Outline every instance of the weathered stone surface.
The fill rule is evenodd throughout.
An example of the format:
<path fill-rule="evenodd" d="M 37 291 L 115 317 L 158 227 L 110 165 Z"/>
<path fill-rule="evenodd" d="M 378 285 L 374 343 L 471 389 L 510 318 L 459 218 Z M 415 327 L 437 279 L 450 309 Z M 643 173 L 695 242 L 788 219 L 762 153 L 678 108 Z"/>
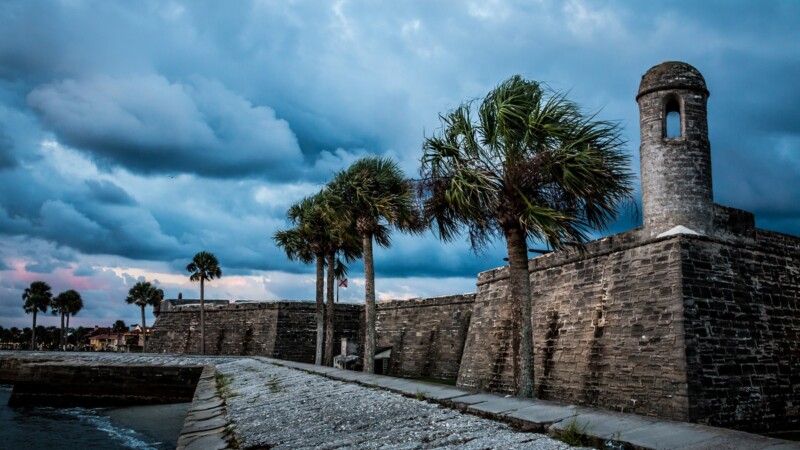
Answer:
<path fill-rule="evenodd" d="M 677 418 L 685 416 L 688 410 L 683 349 L 682 306 L 680 289 L 680 248 L 676 237 L 640 242 L 634 231 L 589 244 L 587 254 L 583 256 L 567 252 L 540 257 L 530 262 L 534 307 L 535 382 L 539 398 L 583 405 L 601 405 L 623 411 Z M 507 290 L 507 268 L 481 273 L 471 327 L 464 353 L 458 386 L 511 394 L 515 392 L 515 354 L 512 312 Z"/>
<path fill-rule="evenodd" d="M 178 448 L 185 450 L 223 450 L 229 448 L 229 444 L 224 437 L 218 434 L 210 434 L 208 435 L 204 435 L 188 441 L 185 446 Z"/>
<path fill-rule="evenodd" d="M 260 355 L 296 361 L 313 362 L 315 353 L 316 327 L 315 308 L 306 302 L 295 302 L 282 301 L 274 302 L 220 304 L 206 306 L 206 353 L 212 355 Z M 156 321 L 149 346 L 152 353 L 169 353 L 196 354 L 200 352 L 199 328 L 199 306 L 190 305 L 162 310 Z M 335 342 L 344 337 L 357 340 L 360 334 L 362 306 L 337 304 L 335 308 Z"/>
<path fill-rule="evenodd" d="M 443 297 L 379 302 L 377 306 L 376 330 L 378 347 L 392 347 L 392 357 L 389 363 L 388 374 L 397 376 L 410 377 L 425 376 L 444 379 L 456 379 L 469 325 L 475 293 Z"/>
<path fill-rule="evenodd" d="M 800 413 L 800 329 L 800 239 L 758 230 L 756 246 L 737 246 L 700 238 L 683 238 L 681 242 L 685 333 L 690 405 L 689 420 L 750 431 L 796 430 Z"/>
<path fill-rule="evenodd" d="M 642 193 L 643 227 L 647 237 L 653 237 L 678 225 L 682 225 L 702 234 L 710 234 L 712 230 L 713 202 L 710 147 L 708 136 L 706 105 L 708 93 L 703 76 L 693 67 L 683 62 L 666 62 L 650 69 L 642 78 L 637 99 L 640 108 Z M 672 110 L 679 114 L 680 132 L 678 137 L 668 137 L 666 130 L 666 116 Z"/>
<path fill-rule="evenodd" d="M 232 379 L 230 387 L 237 395 L 227 399 L 229 415 L 236 425 L 234 432 L 242 447 L 301 449 L 311 448 L 422 449 L 434 448 L 455 449 L 515 448 L 520 449 L 566 449 L 570 446 L 542 435 L 514 432 L 503 424 L 464 414 L 426 402 L 380 390 L 343 382 L 248 359 L 219 365 L 217 369 Z"/>
<path fill-rule="evenodd" d="M 68 364 L 61 362 L 32 363 L 19 365 L 9 403 L 13 406 L 84 406 L 88 407 L 188 402 L 192 399 L 202 367 L 153 366 L 136 364 L 120 364 L 95 362 L 91 364 L 82 363 Z"/>

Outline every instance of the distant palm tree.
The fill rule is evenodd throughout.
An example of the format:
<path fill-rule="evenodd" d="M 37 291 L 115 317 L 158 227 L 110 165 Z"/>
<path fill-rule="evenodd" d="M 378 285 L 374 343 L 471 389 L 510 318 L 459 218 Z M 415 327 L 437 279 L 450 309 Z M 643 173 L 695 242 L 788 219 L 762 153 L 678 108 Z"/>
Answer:
<path fill-rule="evenodd" d="M 143 344 L 143 352 L 147 353 L 147 330 L 145 316 L 145 306 L 157 306 L 164 296 L 163 290 L 154 286 L 150 282 L 146 282 L 138 282 L 129 290 L 129 294 L 125 300 L 127 304 L 134 304 L 140 307 L 141 311 Z"/>
<path fill-rule="evenodd" d="M 117 345 L 119 346 L 120 339 L 120 335 L 128 331 L 128 330 L 127 326 L 123 320 L 116 320 L 112 326 L 112 332 L 117 334 Z"/>
<path fill-rule="evenodd" d="M 376 339 L 375 326 L 376 318 L 374 264 L 373 259 L 373 241 L 384 247 L 390 246 L 389 232 L 392 227 L 404 232 L 418 232 L 422 230 L 422 221 L 411 181 L 406 179 L 397 164 L 388 158 L 370 156 L 358 160 L 348 168 L 336 174 L 334 178 L 328 186 L 334 199 L 338 201 L 347 212 L 352 225 L 361 237 L 363 253 L 365 276 L 366 332 L 364 360 L 364 371 L 373 374 Z"/>
<path fill-rule="evenodd" d="M 46 312 L 51 303 L 52 297 L 51 287 L 46 282 L 40 281 L 33 281 L 29 287 L 24 290 L 22 297 L 24 304 L 24 309 L 27 314 L 33 313 L 33 322 L 31 340 L 31 350 L 36 350 L 36 324 L 38 312 Z"/>
<path fill-rule="evenodd" d="M 77 291 L 70 289 L 59 294 L 51 300 L 51 311 L 53 315 L 60 315 L 61 323 L 59 346 L 61 350 L 66 350 L 65 318 L 69 316 L 72 312 L 72 308 L 78 307 L 78 310 L 82 308 L 83 303 L 80 295 Z"/>
<path fill-rule="evenodd" d="M 75 296 L 70 294 L 67 304 L 66 325 L 68 331 L 70 328 L 70 320 L 71 316 L 75 315 L 83 309 L 84 305 L 83 301 L 80 295 Z M 67 338 L 65 335 L 65 344 Z"/>
<path fill-rule="evenodd" d="M 586 115 L 563 95 L 549 91 L 536 82 L 514 76 L 492 90 L 476 108 L 470 101 L 441 117 L 442 132 L 425 140 L 422 170 L 426 216 L 435 222 L 438 233 L 443 240 L 451 240 L 466 227 L 473 249 L 480 250 L 494 237 L 501 236 L 505 239 L 508 253 L 510 281 L 510 297 L 515 303 L 513 327 L 518 331 L 515 360 L 518 395 L 528 397 L 533 395 L 533 331 L 531 289 L 528 268 L 528 239 L 542 239 L 556 250 L 581 245 L 591 229 L 604 228 L 616 215 L 620 204 L 628 202 L 632 191 L 628 162 L 618 124 L 598 120 L 592 115 Z"/>
<path fill-rule="evenodd" d="M 204 314 L 204 282 L 216 278 L 220 278 L 222 274 L 217 258 L 211 252 L 201 251 L 196 254 L 191 262 L 187 265 L 186 270 L 191 272 L 190 281 L 200 281 L 200 314 L 201 354 L 205 354 L 205 337 Z"/>
<path fill-rule="evenodd" d="M 126 324 L 123 320 L 116 320 L 112 326 L 112 332 L 117 333 L 123 333 L 128 331 L 128 328 Z"/>

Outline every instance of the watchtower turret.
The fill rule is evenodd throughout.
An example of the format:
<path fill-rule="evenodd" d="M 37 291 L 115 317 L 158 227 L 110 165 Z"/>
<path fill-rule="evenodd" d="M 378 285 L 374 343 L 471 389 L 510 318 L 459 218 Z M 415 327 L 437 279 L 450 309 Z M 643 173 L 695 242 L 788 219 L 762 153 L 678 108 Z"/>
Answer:
<path fill-rule="evenodd" d="M 640 110 L 641 144 L 640 150 L 643 204 L 643 227 L 647 236 L 655 236 L 680 225 L 701 234 L 711 234 L 713 221 L 713 200 L 710 151 L 707 122 L 707 100 L 709 95 L 704 78 L 697 69 L 683 62 L 664 62 L 650 69 L 642 78 L 636 99 Z"/>

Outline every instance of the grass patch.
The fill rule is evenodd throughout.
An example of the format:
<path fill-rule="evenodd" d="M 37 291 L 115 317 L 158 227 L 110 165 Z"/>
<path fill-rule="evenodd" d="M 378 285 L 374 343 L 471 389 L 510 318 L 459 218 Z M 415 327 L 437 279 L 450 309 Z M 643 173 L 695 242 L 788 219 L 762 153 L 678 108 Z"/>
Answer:
<path fill-rule="evenodd" d="M 560 431 L 556 437 L 563 442 L 573 446 L 586 446 L 591 445 L 592 440 L 588 433 L 590 423 L 588 421 L 582 424 L 577 420 L 577 416 L 573 416 L 572 420 L 567 425 L 564 429 Z"/>
<path fill-rule="evenodd" d="M 277 393 L 281 392 L 283 388 L 282 387 L 279 380 L 274 376 L 270 376 L 269 380 L 265 383 L 265 386 L 269 389 L 270 393 Z"/>
<path fill-rule="evenodd" d="M 415 394 L 415 398 L 418 400 L 422 401 L 426 400 L 426 391 L 420 390 L 418 389 Z"/>
<path fill-rule="evenodd" d="M 235 432 L 237 428 L 235 424 L 231 423 L 226 426 L 223 431 L 225 438 L 228 443 L 228 448 L 233 449 L 240 449 L 241 445 L 237 437 Z"/>
<path fill-rule="evenodd" d="M 219 372 L 216 372 L 214 376 L 216 384 L 217 391 L 221 398 L 225 399 L 237 396 L 238 394 L 231 389 L 230 385 L 234 379 L 230 376 L 226 375 Z"/>

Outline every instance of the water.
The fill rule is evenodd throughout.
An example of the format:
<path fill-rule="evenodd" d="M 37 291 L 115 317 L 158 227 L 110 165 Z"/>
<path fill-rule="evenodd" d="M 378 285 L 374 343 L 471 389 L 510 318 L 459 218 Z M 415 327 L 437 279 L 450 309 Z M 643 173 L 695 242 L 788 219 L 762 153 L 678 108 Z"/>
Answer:
<path fill-rule="evenodd" d="M 0 450 L 77 449 L 92 448 L 112 450 L 132 449 L 151 450 L 174 449 L 189 404 L 144 406 L 123 408 L 54 408 L 50 407 L 12 408 L 7 405 L 13 387 L 0 385 Z"/>

